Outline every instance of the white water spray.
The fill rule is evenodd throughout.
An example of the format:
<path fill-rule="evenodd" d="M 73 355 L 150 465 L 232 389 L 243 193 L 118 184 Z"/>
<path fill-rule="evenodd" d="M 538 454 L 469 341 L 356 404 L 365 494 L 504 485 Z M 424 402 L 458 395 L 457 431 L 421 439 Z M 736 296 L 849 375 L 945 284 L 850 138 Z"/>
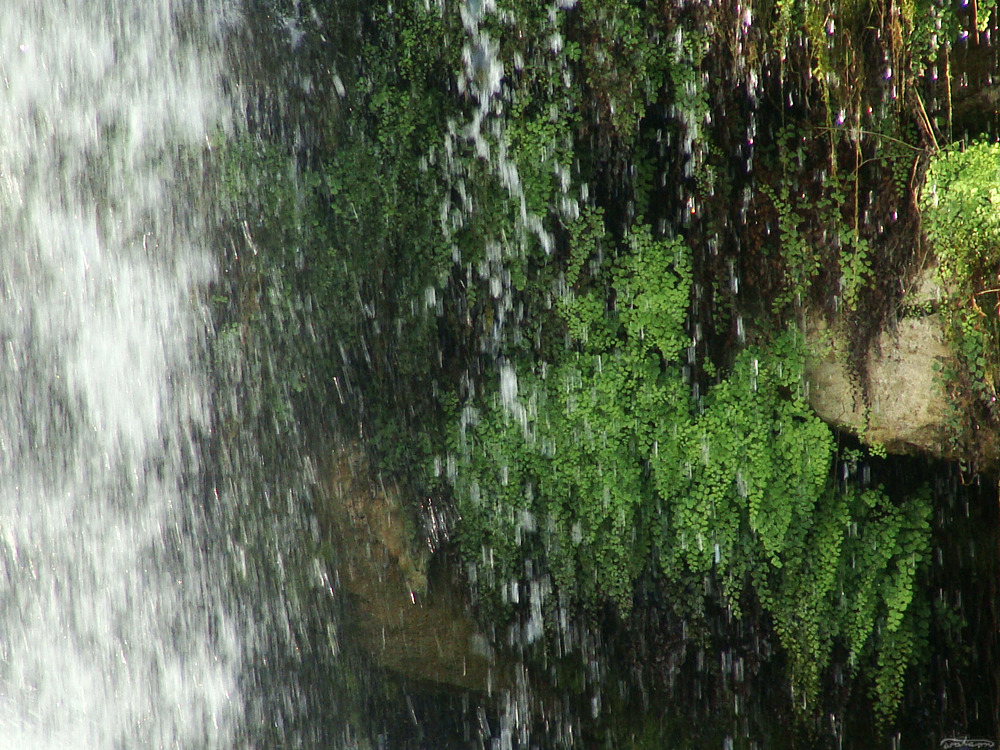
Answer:
<path fill-rule="evenodd" d="M 201 176 L 196 162 L 210 132 L 226 125 L 228 107 L 219 93 L 221 10 L 169 0 L 7 0 L 0 15 L 0 514 L 0 750 L 45 748 L 222 747 L 230 745 L 240 701 L 237 683 L 243 648 L 224 595 L 206 563 L 196 486 L 198 433 L 208 429 L 208 377 L 200 359 L 209 325 L 203 294 L 214 275 L 214 260 L 205 243 L 206 221 L 182 194 Z"/>

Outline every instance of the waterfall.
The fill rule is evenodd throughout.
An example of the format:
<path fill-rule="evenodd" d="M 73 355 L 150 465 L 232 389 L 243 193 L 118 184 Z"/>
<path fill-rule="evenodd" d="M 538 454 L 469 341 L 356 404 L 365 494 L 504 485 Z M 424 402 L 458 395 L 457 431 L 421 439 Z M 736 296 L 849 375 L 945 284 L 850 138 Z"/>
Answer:
<path fill-rule="evenodd" d="M 229 11 L 216 3 L 175 0 L 7 0 L 0 15 L 0 520 L 0 748 L 229 747 L 236 731 L 245 640 L 229 594 L 211 564 L 198 486 L 200 438 L 210 429 L 210 383 L 204 355 L 211 325 L 205 293 L 216 272 L 213 252 L 207 241 L 209 220 L 198 207 L 203 155 L 210 133 L 228 127 L 234 109 L 223 94 L 221 39 Z"/>

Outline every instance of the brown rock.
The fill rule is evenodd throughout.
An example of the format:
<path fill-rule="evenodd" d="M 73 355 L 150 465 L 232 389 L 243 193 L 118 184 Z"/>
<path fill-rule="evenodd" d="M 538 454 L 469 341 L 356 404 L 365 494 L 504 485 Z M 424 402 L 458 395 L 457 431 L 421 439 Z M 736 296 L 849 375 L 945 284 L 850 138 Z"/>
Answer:
<path fill-rule="evenodd" d="M 374 477 L 360 447 L 349 445 L 333 451 L 322 471 L 322 501 L 318 510 L 325 539 L 334 551 L 338 579 L 354 604 L 354 627 L 360 642 L 382 666 L 408 677 L 468 689 L 487 691 L 499 683 L 488 642 L 478 631 L 459 594 L 445 585 L 428 585 L 427 573 L 429 553 L 414 532 L 397 487 Z"/>

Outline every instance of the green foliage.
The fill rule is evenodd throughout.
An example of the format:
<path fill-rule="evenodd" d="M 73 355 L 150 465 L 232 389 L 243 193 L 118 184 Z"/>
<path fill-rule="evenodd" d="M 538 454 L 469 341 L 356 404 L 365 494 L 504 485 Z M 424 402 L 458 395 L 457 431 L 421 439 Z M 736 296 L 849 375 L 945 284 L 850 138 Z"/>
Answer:
<path fill-rule="evenodd" d="M 839 269 L 840 295 L 844 308 L 851 313 L 858 313 L 866 294 L 874 283 L 873 261 L 874 249 L 864 230 L 857 204 L 858 175 L 833 172 L 824 175 L 822 181 L 804 190 L 800 182 L 807 165 L 806 138 L 797 128 L 787 127 L 781 130 L 777 143 L 780 180 L 775 185 L 761 185 L 761 191 L 769 200 L 778 217 L 778 247 L 784 278 L 781 292 L 774 299 L 775 312 L 780 312 L 790 305 L 801 306 L 811 293 L 825 266 Z M 895 150 L 884 158 L 893 167 L 904 162 L 904 149 L 912 165 L 913 150 L 904 143 L 885 136 L 876 136 L 885 141 L 895 143 Z M 905 184 L 900 194 L 905 194 Z"/>
<path fill-rule="evenodd" d="M 776 313 L 790 304 L 801 305 L 815 279 L 822 269 L 823 256 L 815 240 L 808 231 L 814 204 L 803 192 L 793 189 L 796 174 L 804 169 L 806 139 L 793 128 L 787 127 L 782 129 L 777 140 L 777 158 L 780 168 L 778 184 L 774 186 L 765 183 L 760 186 L 760 190 L 770 201 L 776 211 L 778 223 L 778 248 L 786 280 L 781 293 L 777 295 L 773 303 Z"/>
<path fill-rule="evenodd" d="M 966 288 L 972 287 L 980 280 L 994 281 L 995 267 L 1000 258 L 1000 144 L 976 143 L 963 150 L 952 148 L 939 153 L 930 165 L 921 201 L 927 235 L 932 242 L 941 265 L 941 273 L 946 282 L 959 284 Z"/>
<path fill-rule="evenodd" d="M 756 547 L 768 563 L 781 566 L 781 554 L 792 542 L 788 529 L 803 526 L 826 483 L 832 454 L 832 439 L 828 429 L 811 412 L 797 393 L 801 371 L 801 358 L 796 356 L 793 342 L 787 339 L 778 342 L 771 353 L 752 348 L 740 354 L 730 375 L 707 393 L 702 413 L 691 419 L 685 430 L 661 429 L 657 437 L 658 451 L 652 462 L 656 486 L 667 507 L 677 509 L 667 517 L 676 544 L 665 545 L 663 563 L 668 571 L 679 563 L 696 572 L 706 572 L 717 566 L 725 572 L 730 561 L 738 561 L 733 571 L 742 572 L 740 558 L 748 544 Z M 744 581 L 735 581 L 736 592 Z"/>
<path fill-rule="evenodd" d="M 852 312 L 856 312 L 859 308 L 863 292 L 871 284 L 871 258 L 872 250 L 868 240 L 859 236 L 856 231 L 845 230 L 840 234 L 841 256 L 841 287 L 845 308 Z"/>
<path fill-rule="evenodd" d="M 663 86 L 667 66 L 673 67 L 670 55 L 664 55 L 663 23 L 655 4 L 649 4 L 635 0 L 581 0 L 579 9 L 580 25 L 587 42 L 579 46 L 587 85 L 596 101 L 596 110 L 610 135 L 629 145 L 638 132 L 638 125 L 649 103 L 655 101 Z"/>
<path fill-rule="evenodd" d="M 616 306 L 626 337 L 639 352 L 657 351 L 666 362 L 677 360 L 690 341 L 684 332 L 684 320 L 688 306 L 692 271 L 688 249 L 678 240 L 672 241 L 654 240 L 648 225 L 638 225 L 628 236 L 628 251 L 613 274 L 613 283 L 617 296 Z"/>
<path fill-rule="evenodd" d="M 398 475 L 438 460 L 432 483 L 448 480 L 457 508 L 454 537 L 472 571 L 481 612 L 502 619 L 519 605 L 524 580 L 552 580 L 552 597 L 588 609 L 610 602 L 628 614 L 637 578 L 648 571 L 690 599 L 679 606 L 696 611 L 711 590 L 737 615 L 754 598 L 763 606 L 787 655 L 799 708 L 815 708 L 821 679 L 835 652 L 846 652 L 859 671 L 868 666 L 882 716 L 890 716 L 920 637 L 914 573 L 927 550 L 926 500 L 893 503 L 881 491 L 837 487 L 831 477 L 834 439 L 802 399 L 802 343 L 789 331 L 712 363 L 689 335 L 704 319 L 692 315 L 695 278 L 705 279 L 671 217 L 683 210 L 699 243 L 718 233 L 688 210 L 687 199 L 729 218 L 732 200 L 759 185 L 777 219 L 776 267 L 785 277 L 779 307 L 802 301 L 826 268 L 839 268 L 844 304 L 856 311 L 873 277 L 873 247 L 856 210 L 861 174 L 837 171 L 838 150 L 852 145 L 848 130 L 830 123 L 837 106 L 860 113 L 864 88 L 855 43 L 874 6 L 862 0 L 836 5 L 786 0 L 751 8 L 755 24 L 780 33 L 749 32 L 726 6 L 585 0 L 548 6 L 525 0 L 499 0 L 467 29 L 455 3 L 407 1 L 368 4 L 357 15 L 364 38 L 324 144 L 306 156 L 250 140 L 230 145 L 232 205 L 253 234 L 275 248 L 283 284 L 308 298 L 324 350 L 315 370 L 388 468 Z M 750 83 L 749 68 L 781 87 L 809 79 L 806 121 L 771 138 L 764 116 L 784 121 L 785 91 L 766 91 L 759 101 L 760 141 L 776 140 L 774 158 L 760 145 L 753 180 L 731 166 L 734 143 L 710 144 L 717 133 L 744 139 L 755 131 L 733 105 L 726 123 L 710 117 L 734 102 L 712 77 L 731 69 L 740 106 L 760 93 Z M 477 89 L 475 57 L 485 39 L 504 75 L 488 95 Z M 884 156 L 900 194 L 912 162 L 902 150 Z M 712 45 L 711 23 L 744 45 L 731 60 Z M 782 114 L 765 113 L 771 93 L 780 93 Z M 805 177 L 828 159 L 829 177 Z M 903 21 L 916 24 L 918 15 L 904 2 Z M 805 70 L 792 71 L 795 55 L 809 58 Z M 748 252 L 756 238 L 740 235 Z"/>
<path fill-rule="evenodd" d="M 709 93 L 702 70 L 709 42 L 703 30 L 683 26 L 675 31 L 673 49 L 674 55 L 669 60 L 667 71 L 672 89 L 673 103 L 684 132 L 685 145 L 683 147 L 684 155 L 695 159 L 700 149 L 695 149 L 695 143 L 700 147 L 702 139 L 701 130 L 710 117 Z"/>
<path fill-rule="evenodd" d="M 318 382 L 309 376 L 311 354 L 306 343 L 283 336 L 283 327 L 298 325 L 303 313 L 293 272 L 310 235 L 310 219 L 316 207 L 306 192 L 294 161 L 282 148 L 250 139 L 226 139 L 217 135 L 212 146 L 219 175 L 221 211 L 227 220 L 238 226 L 227 271 L 227 286 L 213 296 L 218 333 L 212 352 L 217 363 L 239 368 L 248 389 L 241 397 L 240 417 L 248 424 L 268 424 L 276 421 L 282 430 L 294 416 L 292 402 L 307 391 L 316 394 Z"/>
<path fill-rule="evenodd" d="M 645 225 L 632 227 L 613 262 L 594 264 L 611 246 L 598 211 L 586 211 L 570 230 L 573 242 L 567 265 L 568 289 L 557 305 L 571 344 L 547 362 L 527 360 L 509 365 L 489 397 L 464 406 L 454 483 L 461 516 L 461 546 L 477 570 L 478 591 L 494 614 L 508 610 L 525 559 L 553 576 L 556 593 L 587 605 L 612 600 L 623 614 L 631 609 L 633 584 L 647 565 L 655 564 L 670 584 L 707 577 L 720 581 L 725 604 L 738 614 L 748 592 L 753 592 L 771 618 L 789 660 L 796 703 L 807 714 L 817 703 L 820 681 L 836 644 L 850 653 L 850 666 L 872 665 L 879 715 L 889 720 L 899 702 L 903 674 L 915 655 L 919 634 L 913 625 L 915 573 L 929 546 L 928 502 L 921 496 L 895 506 L 881 491 L 835 488 L 829 471 L 835 445 L 829 429 L 808 409 L 801 392 L 803 351 L 795 334 L 782 335 L 766 347 L 750 347 L 737 357 L 729 374 L 710 389 L 700 404 L 692 400 L 682 364 L 689 342 L 683 328 L 692 284 L 689 252 L 681 240 L 656 239 Z M 697 610 L 704 592 L 700 586 L 686 605 Z"/>
<path fill-rule="evenodd" d="M 459 20 L 421 3 L 404 3 L 393 8 L 376 4 L 363 11 L 365 29 L 356 70 L 339 69 L 344 82 L 330 121 L 322 124 L 324 140 L 307 153 L 248 135 L 216 143 L 224 186 L 224 209 L 243 229 L 267 275 L 257 281 L 258 293 L 308 306 L 309 328 L 318 338 L 294 342 L 296 350 L 310 349 L 307 362 L 302 351 L 273 351 L 272 369 L 290 380 L 289 391 L 308 387 L 313 396 L 342 407 L 342 417 L 355 423 L 350 430 L 367 438 L 375 459 L 398 475 L 424 473 L 421 457 L 430 451 L 428 436 L 409 427 L 415 423 L 430 427 L 441 417 L 433 384 L 451 378 L 438 354 L 443 329 L 458 329 L 457 311 L 443 307 L 453 263 L 453 244 L 442 230 L 442 211 L 452 187 L 437 174 L 445 157 L 448 119 L 461 115 L 463 105 L 449 93 L 447 84 L 457 67 L 464 33 Z M 247 333 L 231 326 L 235 339 Z M 463 230 L 474 239 L 475 226 Z"/>
<path fill-rule="evenodd" d="M 794 302 L 800 305 L 821 268 L 822 257 L 807 235 L 801 231 L 805 221 L 805 206 L 792 196 L 789 184 L 783 180 L 776 189 L 766 185 L 761 185 L 761 190 L 771 201 L 777 213 L 778 219 L 778 239 L 781 258 L 787 279 L 783 292 L 776 297 L 773 303 L 776 312 Z"/>
<path fill-rule="evenodd" d="M 919 494 L 897 506 L 880 490 L 861 491 L 849 488 L 829 489 L 820 496 L 807 522 L 795 530 L 802 549 L 816 550 L 812 555 L 799 552 L 785 557 L 782 565 L 756 581 L 762 599 L 774 614 L 776 629 L 791 660 L 793 687 L 801 701 L 809 704 L 817 695 L 822 666 L 837 641 L 848 651 L 848 666 L 856 669 L 865 658 L 873 662 L 875 711 L 883 722 L 890 721 L 900 700 L 904 674 L 916 655 L 920 633 L 919 611 L 923 603 L 914 604 L 916 571 L 928 557 L 930 504 L 927 494 Z"/>
<path fill-rule="evenodd" d="M 973 6 L 974 14 L 968 14 L 968 4 L 940 3 L 935 0 L 907 0 L 900 4 L 901 17 L 906 26 L 903 38 L 910 56 L 915 64 L 935 61 L 946 48 L 946 44 L 957 39 L 962 31 L 986 31 L 991 16 L 996 12 L 997 0 L 978 0 Z M 915 69 L 919 75 L 923 70 Z M 974 19 L 975 25 L 970 24 Z"/>
<path fill-rule="evenodd" d="M 963 150 L 953 148 L 942 151 L 932 160 L 920 202 L 925 230 L 938 259 L 941 279 L 950 293 L 950 300 L 942 308 L 948 327 L 953 348 L 960 361 L 962 373 L 951 373 L 950 387 L 966 389 L 976 404 L 995 420 L 998 416 L 996 388 L 1000 382 L 1000 145 L 976 143 Z"/>
<path fill-rule="evenodd" d="M 468 408 L 460 437 L 461 458 L 455 482 L 463 521 L 463 545 L 472 559 L 480 557 L 483 546 L 490 548 L 494 565 L 509 575 L 523 552 L 525 529 L 538 530 L 537 549 L 547 561 L 559 587 L 586 602 L 615 601 L 623 613 L 630 610 L 632 587 L 647 561 L 650 493 L 642 462 L 652 448 L 653 419 L 686 402 L 685 388 L 679 378 L 663 380 L 660 362 L 675 359 L 686 345 L 682 327 L 691 283 L 689 253 L 679 241 L 654 240 L 647 226 L 636 228 L 627 243 L 632 251 L 610 272 L 618 292 L 618 310 L 612 310 L 592 291 L 569 293 L 559 301 L 558 310 L 565 321 L 573 346 L 554 363 L 527 363 L 517 371 L 517 403 L 500 392 L 479 409 Z M 585 213 L 571 233 L 580 244 L 571 255 L 570 269 L 577 269 L 605 242 L 599 212 Z M 616 342 L 623 337 L 631 345 L 620 348 Z M 503 590 L 505 578 L 495 583 Z"/>

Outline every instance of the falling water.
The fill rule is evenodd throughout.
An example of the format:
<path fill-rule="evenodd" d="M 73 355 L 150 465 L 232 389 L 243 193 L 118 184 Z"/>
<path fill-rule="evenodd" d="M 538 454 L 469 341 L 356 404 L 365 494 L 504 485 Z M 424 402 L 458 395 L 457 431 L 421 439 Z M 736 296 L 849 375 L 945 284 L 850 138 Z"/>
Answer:
<path fill-rule="evenodd" d="M 231 745 L 239 699 L 242 636 L 207 559 L 196 494 L 200 437 L 209 430 L 210 395 L 203 353 L 209 326 L 204 292 L 214 277 L 213 253 L 206 244 L 207 220 L 184 194 L 200 186 L 200 156 L 209 133 L 228 124 L 230 106 L 220 92 L 223 8 L 212 2 L 7 0 L 0 16 L 0 344 L 0 748 L 222 747 Z"/>
<path fill-rule="evenodd" d="M 226 242 L 213 214 L 212 151 L 251 106 L 232 100 L 243 84 L 225 65 L 224 39 L 244 21 L 233 0 L 8 0 L 0 17 L 0 227 L 0 625 L 0 748 L 449 747 L 436 734 L 494 747 L 584 746 L 609 726 L 678 734 L 677 745 L 726 747 L 789 746 L 784 734 L 767 723 L 787 692 L 779 678 L 768 691 L 770 646 L 749 626 L 715 655 L 689 639 L 687 621 L 662 626 L 653 605 L 638 623 L 659 639 L 633 652 L 618 633 L 573 623 L 564 607 L 542 608 L 553 586 L 529 558 L 505 594 L 528 614 L 486 645 L 514 663 L 513 679 L 491 683 L 492 694 L 385 688 L 365 657 L 356 661 L 329 602 L 342 595 L 336 569 L 311 558 L 308 460 L 289 418 L 261 419 L 273 406 L 257 383 L 285 376 L 279 359 L 251 327 L 213 321 L 211 300 L 231 296 L 220 320 L 244 303 L 292 338 L 307 330 L 311 311 L 305 300 L 240 300 L 239 265 L 256 250 L 249 224 Z M 509 147 L 508 118 L 519 61 L 489 35 L 496 2 L 471 0 L 457 6 L 465 36 L 457 89 L 472 100 L 470 121 L 452 123 L 446 140 L 455 154 L 475 155 L 517 205 L 519 237 L 495 237 L 478 272 L 494 299 L 491 345 L 516 334 L 518 318 L 508 271 L 530 242 L 550 252 L 552 239 L 530 209 Z M 996 652 L 993 566 L 976 585 L 952 582 L 982 568 L 988 537 L 977 543 L 965 531 L 937 546 L 937 595 L 980 624 L 991 655 Z M 974 695 L 950 660 L 949 634 L 934 667 L 946 721 L 924 716 L 913 738 L 969 727 L 964 716 L 996 709 Z M 750 100 L 739 177 L 751 175 L 764 89 L 759 69 L 743 61 L 757 20 L 746 3 L 736 15 L 734 73 Z M 300 146 L 321 140 L 319 133 L 296 132 L 288 102 L 321 89 L 312 76 L 289 76 L 295 87 L 271 81 L 284 138 Z M 698 135 L 710 124 L 697 110 L 676 109 L 668 117 L 681 128 L 679 170 L 699 168 L 706 158 Z M 530 381 L 503 358 L 496 363 L 501 404 L 524 425 Z M 298 17 L 277 20 L 288 46 L 256 54 L 260 68 L 278 67 L 308 44 L 305 2 Z M 457 230 L 478 208 L 458 203 L 475 172 L 458 156 L 442 172 L 458 196 L 441 213 Z M 528 670 L 545 628 L 558 631 L 559 659 L 542 674 Z M 559 0 L 549 5 L 551 52 L 564 55 L 557 22 L 575 3 Z M 970 511 L 943 488 L 950 504 L 937 523 L 942 530 Z M 649 688 L 632 660 L 646 652 L 658 660 L 647 672 L 665 684 Z M 733 260 L 727 272 L 732 297 L 753 286 Z M 680 225 L 701 210 L 679 180 Z M 563 185 L 559 212 L 567 219 L 579 216 L 578 198 Z M 544 520 L 524 510 L 516 533 L 533 535 Z M 424 293 L 425 308 L 441 312 L 443 293 L 431 285 Z M 753 195 L 748 185 L 733 214 L 745 223 Z M 740 346 L 750 325 L 737 313 L 732 322 Z M 730 612 L 718 614 L 719 632 L 734 632 Z M 993 514 L 978 525 L 975 506 L 969 527 L 996 528 Z M 270 430 L 268 449 L 246 433 Z M 846 736 L 831 713 L 829 737 Z M 563 86 L 576 86 L 560 61 Z M 706 338 L 693 315 L 693 340 Z M 280 442 L 282 467 L 268 452 Z M 568 185 L 562 165 L 553 174 Z"/>

